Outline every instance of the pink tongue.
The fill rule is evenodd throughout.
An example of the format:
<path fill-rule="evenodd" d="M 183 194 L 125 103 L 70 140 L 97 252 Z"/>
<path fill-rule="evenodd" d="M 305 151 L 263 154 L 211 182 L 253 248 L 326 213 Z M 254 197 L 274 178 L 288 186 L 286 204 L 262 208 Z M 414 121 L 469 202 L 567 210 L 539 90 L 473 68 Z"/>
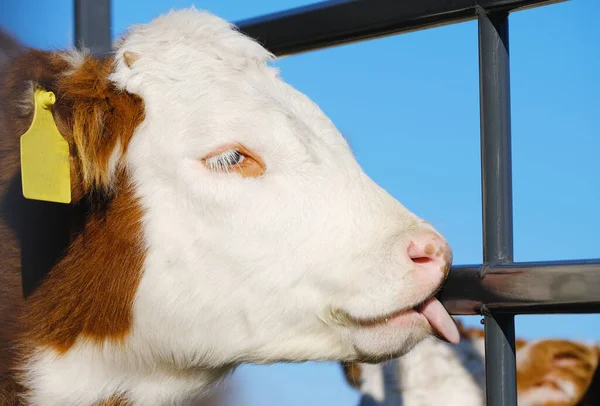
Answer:
<path fill-rule="evenodd" d="M 419 311 L 428 321 L 432 327 L 451 343 L 458 344 L 460 340 L 460 337 L 458 329 L 454 321 L 443 306 L 439 300 L 432 298 L 425 302 L 421 307 Z"/>

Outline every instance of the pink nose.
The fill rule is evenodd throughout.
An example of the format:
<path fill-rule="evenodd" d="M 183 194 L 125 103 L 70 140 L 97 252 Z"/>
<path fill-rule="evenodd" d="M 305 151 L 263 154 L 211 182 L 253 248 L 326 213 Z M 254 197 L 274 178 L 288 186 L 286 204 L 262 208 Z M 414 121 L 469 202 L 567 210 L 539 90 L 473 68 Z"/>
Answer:
<path fill-rule="evenodd" d="M 440 272 L 445 276 L 449 272 L 452 261 L 452 250 L 446 241 L 439 234 L 432 232 L 426 232 L 414 237 L 408 247 L 408 255 L 411 261 L 421 270 L 429 273 Z"/>

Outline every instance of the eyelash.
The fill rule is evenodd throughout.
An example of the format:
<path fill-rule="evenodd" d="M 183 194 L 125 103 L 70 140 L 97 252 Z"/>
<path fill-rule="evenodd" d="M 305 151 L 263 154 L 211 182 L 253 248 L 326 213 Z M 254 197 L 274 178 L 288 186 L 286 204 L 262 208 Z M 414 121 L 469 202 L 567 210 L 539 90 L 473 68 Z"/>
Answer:
<path fill-rule="evenodd" d="M 244 161 L 246 157 L 240 152 L 238 150 L 232 149 L 206 159 L 205 163 L 208 168 L 214 171 L 228 171 L 231 166 L 240 164 Z"/>

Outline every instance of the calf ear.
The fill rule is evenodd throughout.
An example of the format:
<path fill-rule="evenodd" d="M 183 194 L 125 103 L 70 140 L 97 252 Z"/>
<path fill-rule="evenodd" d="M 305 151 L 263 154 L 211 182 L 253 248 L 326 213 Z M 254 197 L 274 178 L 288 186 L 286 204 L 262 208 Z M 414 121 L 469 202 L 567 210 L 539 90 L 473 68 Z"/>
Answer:
<path fill-rule="evenodd" d="M 72 202 L 76 202 L 92 191 L 107 192 L 114 188 L 117 173 L 121 168 L 120 163 L 135 129 L 144 118 L 143 102 L 139 97 L 118 89 L 107 79 L 114 69 L 114 62 L 112 58 L 100 60 L 83 53 L 30 50 L 17 58 L 8 66 L 3 78 L 3 97 L 6 102 L 12 137 L 20 137 L 29 127 L 33 118 L 35 89 L 39 88 L 55 93 L 56 101 L 51 110 L 58 129 L 69 145 L 71 176 Z"/>

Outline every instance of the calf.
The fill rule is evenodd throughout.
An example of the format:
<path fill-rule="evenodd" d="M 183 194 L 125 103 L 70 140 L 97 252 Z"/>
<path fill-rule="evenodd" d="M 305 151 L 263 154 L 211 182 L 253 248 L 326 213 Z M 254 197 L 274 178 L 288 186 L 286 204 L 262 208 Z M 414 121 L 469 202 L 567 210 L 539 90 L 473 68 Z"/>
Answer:
<path fill-rule="evenodd" d="M 147 24 L 133 27 L 119 42 L 113 55 L 101 60 L 83 53 L 28 50 L 14 61 L 3 76 L 3 94 L 8 124 L 0 127 L 2 223 L 2 278 L 11 281 L 11 306 L 16 306 L 20 296 L 19 275 L 26 239 L 42 221 L 51 223 L 55 217 L 39 215 L 57 210 L 72 221 L 67 228 L 57 220 L 51 227 L 69 230 L 62 246 L 49 234 L 40 246 L 61 253 L 49 266 L 50 271 L 19 308 L 4 356 L 10 356 L 12 368 L 4 373 L 4 403 L 31 405 L 146 405 L 179 404 L 202 395 L 241 362 L 264 363 L 313 360 L 378 361 L 401 355 L 432 333 L 455 343 L 460 337 L 453 321 L 435 296 L 450 269 L 452 252 L 442 235 L 375 184 L 360 168 L 340 132 L 313 102 L 280 79 L 270 62 L 274 58 L 262 47 L 213 15 L 191 9 L 166 14 Z M 54 122 L 69 148 L 71 204 L 25 201 L 20 193 L 19 138 L 31 126 L 35 94 L 44 94 Z"/>
<path fill-rule="evenodd" d="M 407 406 L 435 405 L 456 406 L 485 406 L 484 335 L 481 329 L 468 329 L 460 327 L 462 340 L 458 346 L 427 338 L 411 351 L 394 362 L 378 365 L 351 363 L 342 364 L 347 382 L 363 393 L 362 406 L 389 405 L 400 404 Z M 587 406 L 600 404 L 598 393 L 600 386 L 599 362 L 600 348 L 567 340 L 546 339 L 535 341 L 516 340 L 518 406 Z M 398 393 L 402 400 L 389 398 L 390 393 Z"/>

